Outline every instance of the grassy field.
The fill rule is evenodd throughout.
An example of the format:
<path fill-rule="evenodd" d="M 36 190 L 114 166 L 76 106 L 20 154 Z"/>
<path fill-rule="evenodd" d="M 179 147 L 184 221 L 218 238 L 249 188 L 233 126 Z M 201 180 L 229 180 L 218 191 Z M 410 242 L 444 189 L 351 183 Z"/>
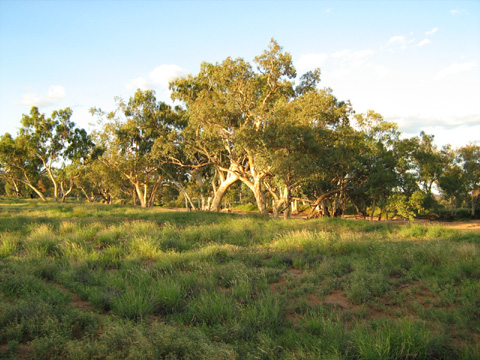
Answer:
<path fill-rule="evenodd" d="M 333 219 L 311 220 L 271 220 L 255 215 L 171 211 L 117 206 L 62 204 L 2 200 L 0 204 L 0 358 L 15 359 L 361 359 L 480 359 L 480 233 L 417 224 L 395 225 L 391 223 Z"/>

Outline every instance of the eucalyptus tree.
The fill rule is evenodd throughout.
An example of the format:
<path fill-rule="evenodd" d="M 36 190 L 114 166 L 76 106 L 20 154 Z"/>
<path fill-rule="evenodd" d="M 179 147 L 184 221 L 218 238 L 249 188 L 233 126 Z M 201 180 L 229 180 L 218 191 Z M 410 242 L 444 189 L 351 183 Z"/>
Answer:
<path fill-rule="evenodd" d="M 39 195 L 42 200 L 47 201 L 44 192 L 36 183 L 43 174 L 51 182 L 53 189 L 53 197 L 57 200 L 60 196 L 61 185 L 59 178 L 59 170 L 74 163 L 82 162 L 92 154 L 93 143 L 84 129 L 77 128 L 71 118 L 73 111 L 69 108 L 54 111 L 49 118 L 39 112 L 38 107 L 32 107 L 29 115 L 23 114 L 21 121 L 21 127 L 17 136 L 14 140 L 9 133 L 4 135 L 0 152 L 3 174 L 14 182 L 20 182 L 29 187 Z M 62 194 L 63 199 L 65 194 Z"/>
<path fill-rule="evenodd" d="M 455 160 L 451 161 L 445 168 L 441 176 L 439 177 L 438 182 L 440 193 L 445 201 L 447 206 L 452 210 L 452 216 L 455 216 L 458 209 L 461 208 L 466 198 L 465 195 L 469 193 L 466 188 L 465 178 L 462 167 L 458 162 L 456 155 Z"/>
<path fill-rule="evenodd" d="M 99 159 L 97 159 L 80 167 L 81 175 L 76 179 L 75 184 L 76 187 L 90 204 L 99 200 L 103 203 L 107 204 L 111 204 L 115 199 L 135 197 L 132 193 L 132 187 L 129 181 L 117 170 Z"/>
<path fill-rule="evenodd" d="M 416 150 L 413 157 L 413 160 L 416 166 L 417 170 L 418 181 L 422 190 L 431 197 L 432 194 L 432 188 L 435 183 L 437 183 L 448 161 L 444 154 L 437 147 L 434 142 L 434 135 L 429 135 L 422 131 L 417 139 Z"/>
<path fill-rule="evenodd" d="M 156 100 L 155 92 L 151 90 L 142 91 L 140 89 L 126 102 L 119 98 L 116 99 L 116 109 L 110 113 L 106 113 L 96 108 L 91 109 L 91 113 L 97 115 L 103 123 L 103 130 L 97 134 L 97 143 L 105 151 L 99 159 L 107 166 L 123 176 L 131 185 L 133 190 L 132 197 L 134 201 L 138 199 L 142 207 L 149 207 L 153 205 L 157 192 L 170 174 L 166 171 L 167 163 L 165 157 L 168 152 L 175 150 L 175 144 L 172 140 L 178 131 L 177 114 L 169 105 Z"/>
<path fill-rule="evenodd" d="M 39 186 L 39 182 L 43 175 L 42 163 L 40 159 L 30 154 L 25 143 L 25 137 L 21 137 L 13 138 L 8 132 L 2 136 L 0 143 L 0 176 L 13 186 L 17 194 L 21 193 L 19 183 L 23 184 L 35 192 L 43 201 L 47 201 L 43 187 Z"/>
<path fill-rule="evenodd" d="M 459 163 L 463 171 L 463 182 L 468 195 L 470 197 L 471 211 L 471 216 L 475 217 L 477 213 L 477 208 L 479 207 L 480 191 L 480 145 L 474 144 L 469 144 L 458 149 Z"/>
<path fill-rule="evenodd" d="M 268 189 L 279 205 L 282 201 L 277 187 L 273 189 L 271 180 L 288 188 L 283 200 L 289 198 L 288 192 L 298 181 L 291 178 L 292 174 L 302 172 L 298 169 L 293 169 L 294 162 L 287 155 L 289 151 L 300 152 L 303 144 L 298 144 L 298 139 L 288 136 L 288 131 L 293 131 L 298 135 L 301 128 L 317 124 L 327 124 L 331 119 L 336 118 L 335 112 L 328 106 L 333 98 L 327 91 L 318 91 L 316 87 L 319 80 L 319 70 L 307 73 L 300 80 L 300 84 L 295 88 L 296 72 L 290 55 L 284 51 L 273 39 L 268 48 L 253 60 L 254 66 L 242 59 L 227 58 L 223 62 L 214 64 L 203 63 L 199 73 L 175 80 L 171 85 L 173 99 L 182 101 L 189 116 L 185 139 L 191 149 L 200 154 L 215 168 L 220 183 L 215 188 L 214 198 L 211 206 L 211 210 L 219 210 L 223 196 L 230 186 L 237 181 L 243 182 L 254 194 L 258 209 L 267 214 L 267 205 L 265 199 L 265 185 L 268 184 Z M 303 116 L 301 123 L 297 121 Z"/>
<path fill-rule="evenodd" d="M 72 112 L 70 108 L 53 112 L 51 117 L 47 118 L 39 112 L 38 108 L 33 107 L 28 115 L 23 115 L 21 122 L 22 126 L 18 135 L 25 139 L 24 146 L 30 158 L 36 157 L 41 161 L 43 168 L 51 182 L 53 186 L 53 198 L 59 199 L 59 184 L 55 170 L 55 166 L 59 166 L 64 159 L 63 157 L 66 153 L 67 148 L 71 145 L 72 136 L 75 130 L 75 124 L 70 120 Z"/>
<path fill-rule="evenodd" d="M 356 186 L 349 190 L 349 196 L 359 212 L 366 216 L 368 206 L 370 209 L 370 217 L 373 218 L 376 208 L 380 209 L 380 217 L 386 209 L 389 197 L 394 194 L 400 183 L 397 170 L 398 158 L 395 154 L 395 147 L 399 140 L 399 134 L 397 124 L 391 122 L 385 121 L 381 115 L 369 109 L 365 114 L 359 114 L 355 115 L 355 119 L 359 132 L 356 147 L 357 161 L 355 167 L 356 175 L 358 179 Z"/>
<path fill-rule="evenodd" d="M 310 72 L 303 76 L 296 90 L 296 96 L 284 105 L 284 110 L 280 111 L 278 107 L 265 129 L 264 135 L 261 140 L 264 145 L 259 157 L 259 163 L 269 168 L 269 175 L 266 179 L 265 184 L 270 194 L 274 198 L 273 207 L 275 216 L 283 210 L 285 218 L 289 216 L 289 211 L 292 195 L 301 195 L 301 189 L 310 183 L 317 191 L 313 203 L 326 192 L 331 191 L 331 187 L 320 187 L 321 178 L 328 178 L 328 182 L 335 182 L 337 186 L 343 187 L 342 182 L 346 175 L 342 170 L 348 161 L 346 154 L 340 154 L 344 148 L 343 144 L 349 124 L 350 107 L 349 103 L 338 101 L 332 94 L 330 89 L 317 90 L 316 86 L 320 80 L 318 69 L 315 73 Z M 314 83 L 311 74 L 315 74 L 316 81 Z M 308 79 L 308 86 L 303 82 Z"/>
<path fill-rule="evenodd" d="M 172 97 L 183 102 L 189 115 L 189 120 L 186 139 L 192 148 L 203 155 L 216 169 L 220 182 L 215 192 L 211 210 L 219 210 L 222 198 L 230 185 L 240 180 L 248 186 L 255 195 L 258 208 L 263 213 L 267 212 L 263 182 L 270 169 L 259 169 L 257 165 L 257 134 L 264 129 L 267 124 L 269 116 L 275 109 L 276 104 L 280 101 L 285 101 L 294 95 L 293 80 L 296 74 L 289 54 L 283 52 L 280 46 L 273 39 L 268 49 L 254 59 L 258 71 L 253 70 L 252 65 L 240 58 L 236 59 L 227 58 L 221 63 L 214 64 L 202 63 L 200 73 L 175 80 L 171 85 Z"/>

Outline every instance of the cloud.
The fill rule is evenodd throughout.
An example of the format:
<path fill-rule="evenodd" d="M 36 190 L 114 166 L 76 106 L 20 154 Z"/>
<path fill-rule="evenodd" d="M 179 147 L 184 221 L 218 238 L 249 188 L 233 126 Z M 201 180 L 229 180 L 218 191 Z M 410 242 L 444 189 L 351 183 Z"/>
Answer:
<path fill-rule="evenodd" d="M 325 11 L 325 13 L 328 13 L 326 14 L 331 13 L 332 9 L 331 8 L 327 8 Z"/>
<path fill-rule="evenodd" d="M 355 51 L 351 50 L 344 50 L 330 54 L 332 58 L 355 59 L 361 59 L 373 54 L 374 54 L 374 51 L 370 49 L 365 49 L 367 50 L 359 50 Z"/>
<path fill-rule="evenodd" d="M 185 75 L 187 72 L 186 70 L 177 65 L 167 64 L 163 64 L 156 67 L 148 74 L 148 78 L 143 77 L 139 77 L 132 80 L 128 81 L 125 85 L 128 90 L 135 90 L 139 88 L 143 90 L 160 88 L 160 90 L 164 91 L 168 90 L 169 82 L 173 80 L 178 77 Z"/>
<path fill-rule="evenodd" d="M 177 65 L 161 64 L 163 65 L 158 66 L 151 72 L 149 74 L 150 79 L 161 86 L 161 87 L 168 90 L 169 82 L 173 80 L 186 74 L 187 72 L 186 70 Z"/>
<path fill-rule="evenodd" d="M 423 46 L 428 44 L 432 42 L 428 39 L 425 39 L 421 41 L 415 46 L 419 47 L 423 47 Z"/>
<path fill-rule="evenodd" d="M 448 76 L 457 74 L 463 72 L 469 71 L 476 67 L 478 62 L 474 61 L 470 61 L 472 62 L 466 62 L 458 64 L 453 64 L 437 72 L 437 73 L 434 77 L 435 80 L 439 80 L 448 77 Z"/>
<path fill-rule="evenodd" d="M 401 36 L 397 35 L 399 36 L 394 36 L 389 39 L 389 44 L 394 44 L 398 43 L 403 44 L 407 42 L 406 38 L 403 36 Z"/>
<path fill-rule="evenodd" d="M 58 103 L 63 100 L 66 96 L 66 92 L 64 87 L 59 85 L 53 85 L 48 89 L 47 93 L 41 94 L 34 93 L 22 94 L 22 100 L 16 103 L 17 104 L 40 107 L 53 105 Z"/>
<path fill-rule="evenodd" d="M 461 126 L 480 126 L 480 113 L 458 116 L 450 116 L 446 115 L 440 116 L 427 116 L 415 115 L 395 116 L 387 117 L 389 121 L 393 121 L 399 124 L 400 127 L 405 131 L 409 133 L 419 133 L 423 127 L 437 127 L 447 129 L 452 129 Z"/>
<path fill-rule="evenodd" d="M 389 50 L 390 52 L 395 53 L 394 47 L 400 46 L 401 51 L 406 49 L 408 44 L 413 42 L 414 40 L 415 39 L 409 40 L 403 36 L 399 35 L 398 35 L 390 37 L 388 43 L 391 47 L 392 46 Z"/>
<path fill-rule="evenodd" d="M 353 72 L 360 69 L 371 65 L 367 62 L 369 57 L 374 54 L 374 50 L 367 49 L 365 50 L 359 50 L 355 51 L 351 50 L 345 50 L 338 52 L 332 54 L 331 56 L 334 61 L 335 70 L 332 72 L 332 76 L 336 78 L 343 78 L 349 76 Z"/>
<path fill-rule="evenodd" d="M 321 54 L 307 54 L 301 55 L 299 59 L 296 63 L 296 68 L 301 72 L 309 71 L 310 70 L 324 66 L 326 62 L 329 57 L 329 55 L 324 53 L 319 53 Z"/>
<path fill-rule="evenodd" d="M 468 11 L 464 10 L 453 9 L 449 11 L 451 15 L 455 16 L 456 15 L 463 14 L 467 14 L 467 12 Z"/>
<path fill-rule="evenodd" d="M 320 67 L 322 70 L 326 69 L 325 73 L 326 77 L 340 79 L 350 76 L 354 72 L 360 69 L 373 68 L 373 64 L 369 64 L 369 57 L 376 53 L 372 49 L 359 50 L 354 50 L 346 49 L 328 54 L 327 53 L 311 54 L 305 54 L 300 56 L 299 60 L 295 62 L 295 66 L 300 73 Z M 380 69 L 380 74 L 385 74 L 385 69 Z"/>
<path fill-rule="evenodd" d="M 375 65 L 374 68 L 375 73 L 379 76 L 379 77 L 384 78 L 389 74 L 391 73 L 391 69 L 385 66 L 381 65 Z"/>
<path fill-rule="evenodd" d="M 468 115 L 460 116 L 424 116 L 418 115 L 396 116 L 385 116 L 385 120 L 397 123 L 402 134 L 406 137 L 418 136 L 421 131 L 425 131 L 428 134 L 435 134 L 434 140 L 437 145 L 441 146 L 449 144 L 455 147 L 459 147 L 471 142 L 478 141 L 477 135 L 480 129 L 480 112 Z"/>
<path fill-rule="evenodd" d="M 434 28 L 430 30 L 425 32 L 426 35 L 432 35 L 438 31 L 440 29 L 437 27 Z"/>
<path fill-rule="evenodd" d="M 154 87 L 153 84 L 149 83 L 146 79 L 142 77 L 138 77 L 124 84 L 128 90 L 135 90 L 139 89 L 146 90 L 152 89 Z"/>

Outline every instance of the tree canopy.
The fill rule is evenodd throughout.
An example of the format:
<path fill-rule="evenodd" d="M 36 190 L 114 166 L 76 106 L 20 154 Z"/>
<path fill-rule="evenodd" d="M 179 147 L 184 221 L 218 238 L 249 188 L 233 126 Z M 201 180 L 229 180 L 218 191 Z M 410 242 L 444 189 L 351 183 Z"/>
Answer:
<path fill-rule="evenodd" d="M 292 210 L 298 211 L 298 202 L 309 205 L 309 216 L 338 216 L 348 212 L 373 217 L 392 216 L 413 217 L 435 213 L 439 209 L 456 214 L 460 207 L 468 208 L 471 216 L 478 215 L 480 192 L 480 145 L 468 144 L 456 150 L 448 146 L 438 149 L 433 136 L 423 132 L 412 138 L 403 137 L 395 123 L 385 121 L 381 114 L 371 110 L 363 114 L 356 113 L 348 100 L 337 100 L 332 89 L 321 87 L 321 70 L 315 68 L 298 77 L 291 56 L 273 39 L 267 48 L 251 62 L 229 58 L 217 63 L 202 63 L 199 72 L 175 79 L 170 85 L 173 100 L 180 104 L 174 107 L 157 100 L 154 90 L 138 90 L 127 100 L 116 98 L 116 108 L 108 111 L 93 107 L 90 112 L 99 119 L 100 126 L 91 133 L 77 127 L 71 120 L 71 108 L 54 111 L 49 118 L 34 106 L 21 120 L 21 128 L 16 136 L 6 133 L 0 138 L 0 175 L 6 194 L 13 196 L 63 200 L 72 193 L 89 201 L 128 202 L 145 207 L 164 205 L 216 211 L 233 204 L 250 203 L 261 212 L 289 217 Z"/>

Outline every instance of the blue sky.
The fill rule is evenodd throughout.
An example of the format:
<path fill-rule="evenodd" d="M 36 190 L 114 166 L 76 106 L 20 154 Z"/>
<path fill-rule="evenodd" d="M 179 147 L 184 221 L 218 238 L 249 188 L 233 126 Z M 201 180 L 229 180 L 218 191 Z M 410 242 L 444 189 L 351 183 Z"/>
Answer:
<path fill-rule="evenodd" d="M 88 128 L 95 120 L 87 113 L 90 107 L 101 107 L 105 110 L 113 109 L 115 96 L 127 98 L 138 88 L 153 88 L 161 100 L 169 100 L 167 83 L 175 76 L 198 72 L 201 61 L 218 62 L 229 56 L 251 60 L 265 49 L 272 37 L 291 54 L 299 74 L 316 67 L 322 70 L 322 87 L 330 87 L 340 100 L 350 100 L 357 113 L 372 109 L 380 113 L 388 120 L 397 122 L 405 136 L 417 135 L 422 130 L 434 135 L 438 145 L 449 143 L 456 147 L 480 139 L 480 1 L 305 1 L 199 1 L 67 0 L 61 1 L 45 0 L 0 0 L 0 134 L 7 132 L 15 134 L 20 124 L 21 116 L 35 106 L 48 115 L 55 109 L 71 107 L 74 113 L 73 119 L 79 126 Z"/>

